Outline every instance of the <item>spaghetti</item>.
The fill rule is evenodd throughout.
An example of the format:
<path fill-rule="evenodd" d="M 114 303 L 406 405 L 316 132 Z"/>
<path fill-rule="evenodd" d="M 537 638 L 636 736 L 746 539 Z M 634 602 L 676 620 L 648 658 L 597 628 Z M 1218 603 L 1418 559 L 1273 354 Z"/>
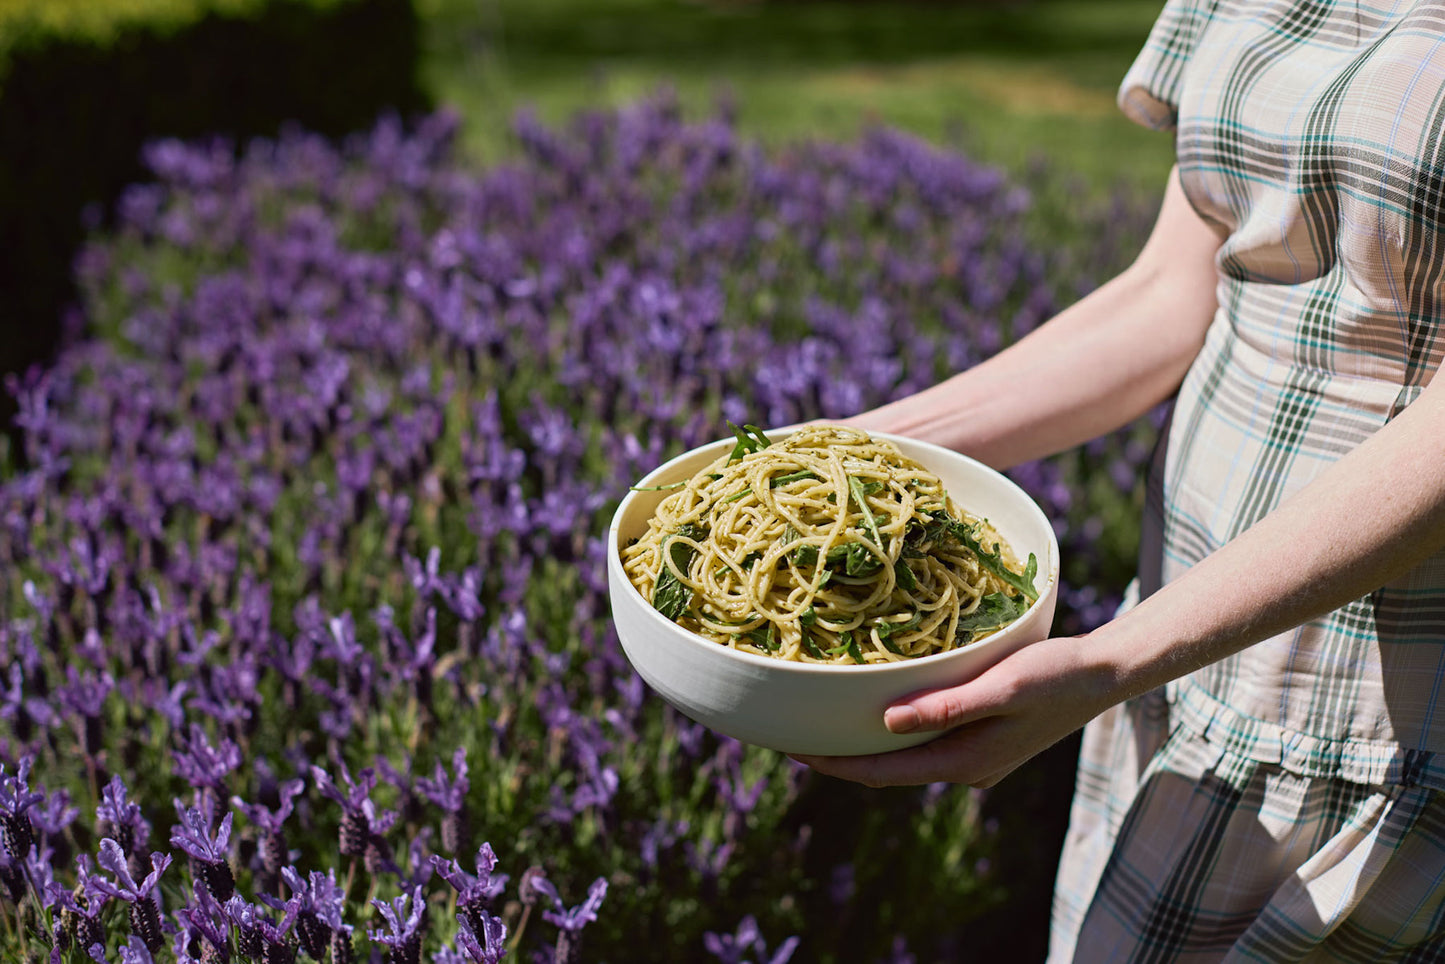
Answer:
<path fill-rule="evenodd" d="M 733 428 L 739 440 L 732 452 L 673 488 L 651 519 L 647 533 L 621 550 L 624 569 L 635 588 L 667 617 L 704 638 L 748 652 L 807 663 L 868 664 L 915 658 L 953 649 L 993 634 L 1018 618 L 1035 598 L 1036 557 L 1021 565 L 987 522 L 967 515 L 950 499 L 938 477 L 888 443 L 846 426 L 808 426 L 774 444 L 756 427 Z"/>

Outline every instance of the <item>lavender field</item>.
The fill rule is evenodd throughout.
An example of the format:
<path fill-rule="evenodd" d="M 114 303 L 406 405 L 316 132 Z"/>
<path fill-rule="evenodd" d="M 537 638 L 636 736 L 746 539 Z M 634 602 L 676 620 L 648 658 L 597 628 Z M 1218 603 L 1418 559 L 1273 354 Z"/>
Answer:
<path fill-rule="evenodd" d="M 712 735 L 660 704 L 625 663 L 608 616 L 603 531 L 626 487 L 666 457 L 727 433 L 726 421 L 772 424 L 846 415 L 931 384 L 1027 332 L 1130 257 L 1152 213 L 1125 206 L 1080 210 L 1070 238 L 1045 237 L 1030 218 L 1031 190 L 958 154 L 878 128 L 851 142 L 760 147 L 740 137 L 726 114 L 688 119 L 664 97 L 550 128 L 519 115 L 511 159 L 478 171 L 453 153 L 456 119 L 440 114 L 410 128 L 392 120 L 341 146 L 299 131 L 248 145 L 156 143 L 146 153 L 155 181 L 132 187 L 75 265 L 85 301 L 57 363 L 9 382 L 20 411 L 0 487 L 0 960 L 154 962 L 835 961 L 950 961 L 1012 897 L 999 868 L 1022 844 L 982 815 L 983 794 L 951 786 L 871 792 L 815 777 L 784 757 Z M 1012 473 L 1057 521 L 1067 580 L 1056 630 L 1082 632 L 1109 614 L 1132 568 L 1137 480 L 1154 432 L 1149 422 Z"/>

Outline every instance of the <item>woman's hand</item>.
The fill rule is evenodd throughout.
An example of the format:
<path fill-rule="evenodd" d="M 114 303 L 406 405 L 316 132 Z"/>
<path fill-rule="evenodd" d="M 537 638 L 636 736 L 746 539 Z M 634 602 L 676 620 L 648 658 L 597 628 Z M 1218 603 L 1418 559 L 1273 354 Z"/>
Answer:
<path fill-rule="evenodd" d="M 895 733 L 923 730 L 950 731 L 922 746 L 877 755 L 856 757 L 793 756 L 799 761 L 822 773 L 875 787 L 948 781 L 979 787 L 992 786 L 1020 765 L 1079 728 L 1122 697 L 1115 686 L 1116 672 L 1090 649 L 1088 636 L 1052 638 L 1024 647 L 965 683 L 944 689 L 918 693 L 886 709 L 885 724 Z"/>

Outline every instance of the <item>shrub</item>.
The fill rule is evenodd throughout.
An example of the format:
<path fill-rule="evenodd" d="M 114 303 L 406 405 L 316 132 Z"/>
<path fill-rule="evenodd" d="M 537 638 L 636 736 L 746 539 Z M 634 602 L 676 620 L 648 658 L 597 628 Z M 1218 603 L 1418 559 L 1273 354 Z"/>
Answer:
<path fill-rule="evenodd" d="M 0 372 L 16 371 L 51 356 L 60 333 L 57 321 L 74 297 L 69 268 L 85 233 L 84 218 L 109 208 L 124 187 L 146 175 L 140 156 L 144 143 L 165 136 L 196 137 L 220 132 L 240 139 L 274 134 L 287 122 L 335 136 L 371 127 L 382 110 L 416 112 L 430 107 L 418 84 L 419 28 L 409 0 L 148 0 L 128 3 L 25 1 L 0 5 L 0 142 L 9 147 L 0 154 L 0 288 L 4 301 L 6 338 L 0 340 Z M 8 424 L 14 409 L 0 398 L 0 420 Z"/>
<path fill-rule="evenodd" d="M 93 942 L 129 961 L 385 955 L 386 960 L 656 960 L 947 960 L 975 948 L 1005 899 L 996 871 L 1029 847 L 990 832 L 985 795 L 946 785 L 872 792 L 814 776 L 780 756 L 712 735 L 659 703 L 630 670 L 617 644 L 605 601 L 605 521 L 628 485 L 666 456 L 725 433 L 724 422 L 838 417 L 925 386 L 1029 330 L 1081 287 L 1107 233 L 1090 236 L 1088 257 L 1034 245 L 1024 230 L 1027 193 L 966 159 L 884 129 L 848 145 L 814 144 L 768 153 L 738 138 L 724 117 L 689 123 L 661 98 L 554 130 L 520 117 L 517 161 L 476 173 L 451 158 L 452 120 L 438 114 L 410 132 L 392 120 L 341 146 L 299 131 L 245 144 L 154 142 L 145 155 L 156 180 L 125 191 L 113 231 L 95 237 L 77 262 L 86 329 L 49 367 L 11 380 L 22 441 L 0 481 L 0 719 L 2 952 L 82 960 Z M 1081 466 L 1114 478 L 1136 468 L 1147 426 L 1096 443 L 1097 462 L 1038 462 L 1016 474 L 1058 520 L 1066 554 L 1104 593 L 1071 584 L 1062 599 L 1061 629 L 1096 621 L 1128 560 L 1100 558 L 1091 524 L 1102 504 Z"/>

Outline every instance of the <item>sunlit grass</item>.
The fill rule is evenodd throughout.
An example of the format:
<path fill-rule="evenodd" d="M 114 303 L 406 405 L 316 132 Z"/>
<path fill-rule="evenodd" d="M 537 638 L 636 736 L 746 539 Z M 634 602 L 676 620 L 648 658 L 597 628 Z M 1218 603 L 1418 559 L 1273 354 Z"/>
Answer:
<path fill-rule="evenodd" d="M 417 0 L 426 24 L 425 79 L 440 101 L 463 111 L 465 146 L 479 158 L 494 159 L 505 151 L 507 121 L 518 108 L 530 107 L 552 122 L 584 107 L 617 106 L 664 87 L 674 90 L 688 110 L 704 111 L 724 95 L 734 105 L 741 130 L 766 142 L 847 138 L 869 123 L 884 123 L 963 148 L 980 159 L 1018 171 L 1042 161 L 1095 194 L 1119 187 L 1142 194 L 1157 192 L 1173 157 L 1169 135 L 1140 129 L 1114 107 L 1115 90 L 1158 11 L 1154 0 L 1038 0 L 1008 4 L 980 2 L 682 2 L 678 0 Z"/>

